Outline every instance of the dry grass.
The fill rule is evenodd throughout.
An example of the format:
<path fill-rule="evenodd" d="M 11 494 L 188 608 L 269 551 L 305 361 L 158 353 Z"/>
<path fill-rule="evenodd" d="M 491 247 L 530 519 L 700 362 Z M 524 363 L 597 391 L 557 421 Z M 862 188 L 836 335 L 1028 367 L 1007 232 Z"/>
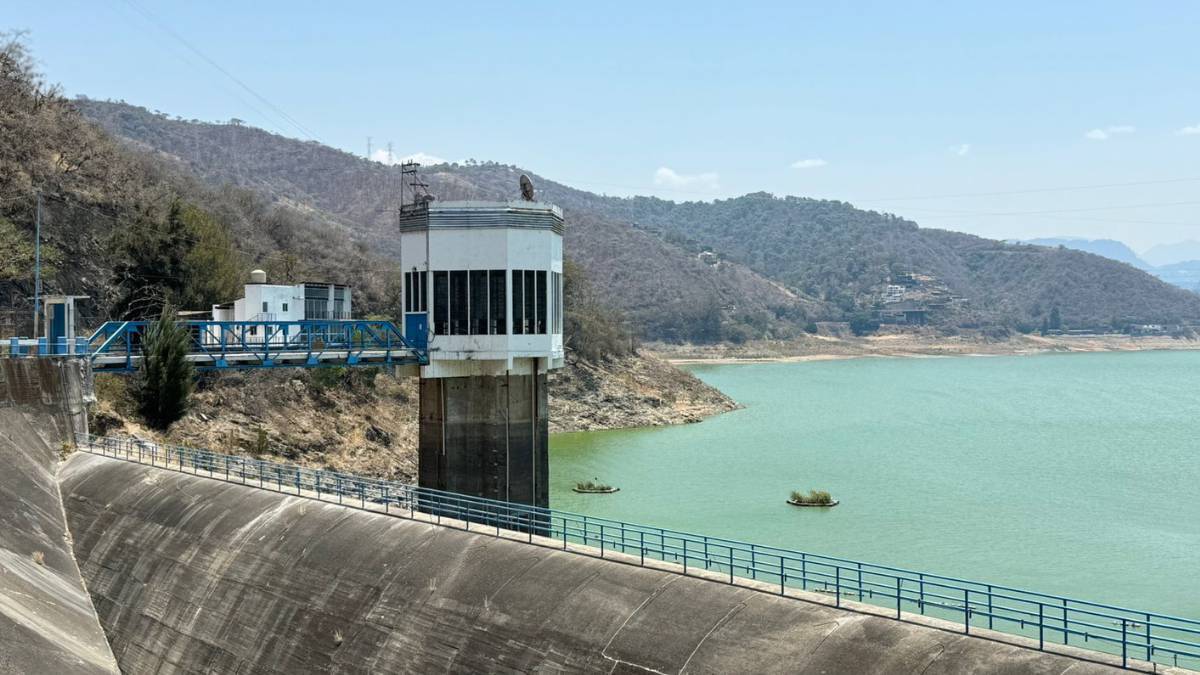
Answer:
<path fill-rule="evenodd" d="M 32 559 L 36 564 L 44 566 L 45 562 L 45 556 L 44 552 L 40 551 L 35 551 L 32 555 Z"/>

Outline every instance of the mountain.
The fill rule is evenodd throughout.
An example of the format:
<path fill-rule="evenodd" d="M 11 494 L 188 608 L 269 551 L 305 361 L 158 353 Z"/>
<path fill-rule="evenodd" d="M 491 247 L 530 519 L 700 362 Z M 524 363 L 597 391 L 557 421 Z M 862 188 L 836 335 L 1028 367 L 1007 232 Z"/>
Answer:
<path fill-rule="evenodd" d="M 1159 244 L 1144 252 L 1142 256 L 1148 262 L 1156 266 L 1170 265 L 1183 262 L 1200 260 L 1200 240 L 1186 240 L 1172 244 Z"/>
<path fill-rule="evenodd" d="M 606 216 L 638 222 L 641 228 L 656 230 L 706 246 L 806 294 L 831 302 L 847 313 L 864 308 L 888 281 L 919 279 L 948 302 L 939 320 L 955 326 L 1007 326 L 1029 330 L 1057 307 L 1066 326 L 1078 328 L 1103 328 L 1156 317 L 1163 323 L 1192 322 L 1200 311 L 1199 298 L 1127 265 L 1092 254 L 1065 249 L 1010 244 L 956 232 L 926 228 L 890 214 L 861 210 L 842 202 L 757 194 L 707 203 L 678 203 L 652 198 L 605 198 L 597 205 Z"/>
<path fill-rule="evenodd" d="M 721 316 L 753 317 L 761 332 L 796 330 L 797 322 L 826 313 L 823 304 L 804 297 L 738 264 L 708 264 L 695 253 L 593 210 L 576 208 L 588 195 L 530 173 L 539 189 L 539 197 L 564 207 L 568 224 L 564 243 L 569 256 L 581 265 L 606 302 L 622 311 L 645 336 L 666 339 L 712 341 L 722 338 Z M 239 124 L 207 124 L 177 120 L 130 105 L 82 99 L 76 102 L 81 111 L 113 134 L 206 180 L 210 185 L 233 185 L 271 196 L 274 200 L 355 224 L 357 240 L 387 256 L 398 254 L 395 212 L 401 178 L 398 167 L 391 167 L 313 142 L 298 141 Z M 513 199 L 519 195 L 517 180 L 521 172 L 511 166 L 481 165 L 428 167 L 421 175 L 440 199 Z"/>
<path fill-rule="evenodd" d="M 875 309 L 889 283 L 908 282 L 928 304 L 932 321 L 949 329 L 964 327 L 1035 328 L 1057 307 L 1066 326 L 1103 328 L 1131 321 L 1171 323 L 1200 321 L 1200 297 L 1172 287 L 1139 270 L 1093 254 L 1054 247 L 1015 245 L 950 231 L 924 228 L 894 215 L 858 209 L 847 203 L 759 193 L 713 202 L 676 202 L 647 197 L 608 197 L 571 188 L 512 166 L 472 162 L 426 167 L 421 175 L 440 199 L 511 199 L 517 195 L 516 179 L 523 171 L 533 176 L 541 198 L 563 206 L 568 218 L 567 248 L 607 300 L 624 312 L 642 335 L 658 339 L 705 341 L 794 335 L 803 324 L 816 320 L 847 320 Z M 85 115 L 127 142 L 203 177 L 209 183 L 253 188 L 281 203 L 321 212 L 350 225 L 356 238 L 384 254 L 395 254 L 394 213 L 400 171 L 314 142 L 301 142 L 235 123 L 213 124 L 179 120 L 123 103 L 79 99 L 77 105 Z"/>
<path fill-rule="evenodd" d="M 1145 271 L 1167 283 L 1191 291 L 1200 292 L 1200 259 L 1190 259 L 1170 264 L 1153 265 L 1140 258 L 1124 243 L 1108 239 L 1091 240 L 1078 238 L 1042 238 L 1022 241 L 1026 244 L 1056 247 L 1061 246 L 1067 248 L 1091 253 L 1124 263 Z M 1200 248 L 1200 242 L 1183 242 L 1177 245 L 1156 247 L 1150 251 L 1158 250 L 1154 257 L 1159 260 L 1180 255 L 1186 256 L 1192 249 L 1193 244 Z"/>
<path fill-rule="evenodd" d="M 1063 246 L 1063 247 L 1090 253 L 1128 264 L 1139 269 L 1148 270 L 1154 266 L 1141 259 L 1135 252 L 1122 242 L 1110 239 L 1054 238 L 1038 238 L 1024 241 L 1020 243 L 1042 246 L 1053 247 Z"/>
<path fill-rule="evenodd" d="M 1172 264 L 1160 266 L 1152 270 L 1153 274 L 1164 281 L 1183 288 L 1200 293 L 1200 260 L 1190 260 Z"/>

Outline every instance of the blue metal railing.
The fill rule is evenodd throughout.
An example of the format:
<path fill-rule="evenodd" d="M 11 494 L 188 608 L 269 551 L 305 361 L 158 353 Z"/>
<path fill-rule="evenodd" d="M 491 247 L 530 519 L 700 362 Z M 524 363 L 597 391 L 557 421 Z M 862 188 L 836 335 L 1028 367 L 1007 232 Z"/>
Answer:
<path fill-rule="evenodd" d="M 671 569 L 788 595 L 801 590 L 830 597 L 837 607 L 850 600 L 885 608 L 900 620 L 906 611 L 956 622 L 964 633 L 983 628 L 1028 638 L 1027 644 L 1045 651 L 1047 644 L 1061 644 L 1119 656 L 1122 667 L 1134 667 L 1137 661 L 1192 668 L 1200 667 L 1200 620 L 1196 620 L 945 576 L 560 511 L 467 496 L 400 483 L 132 439 L 77 435 L 78 448 L 88 452 L 203 474 L 281 491 L 327 499 L 399 516 L 424 519 L 496 536 L 527 538 L 527 542 L 599 557 L 619 556 L 624 562 Z"/>
<path fill-rule="evenodd" d="M 187 328 L 191 336 L 190 353 L 199 358 L 195 365 L 200 369 L 271 367 L 277 365 L 306 366 L 380 364 L 427 364 L 427 353 L 405 339 L 399 327 L 389 321 L 345 320 L 317 321 L 264 321 L 187 321 L 178 323 Z M 90 337 L 48 346 L 44 340 L 21 340 L 14 338 L 0 344 L 0 356 L 13 357 L 87 355 L 97 371 L 134 371 L 141 356 L 144 337 L 152 322 L 140 321 L 112 321 L 104 324 Z"/>

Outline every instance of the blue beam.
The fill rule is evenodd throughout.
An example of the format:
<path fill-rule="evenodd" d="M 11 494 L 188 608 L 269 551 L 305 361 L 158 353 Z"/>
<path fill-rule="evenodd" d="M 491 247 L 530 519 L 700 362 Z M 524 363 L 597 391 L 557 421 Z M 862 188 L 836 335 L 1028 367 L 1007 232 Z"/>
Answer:
<path fill-rule="evenodd" d="M 192 336 L 191 355 L 201 357 L 196 368 L 204 370 L 297 367 L 395 365 L 427 365 L 427 352 L 409 343 L 395 324 L 388 321 L 344 320 L 340 321 L 182 321 L 178 324 L 187 328 Z M 141 356 L 141 339 L 151 324 L 143 320 L 105 323 L 87 340 L 88 354 L 97 372 L 129 372 L 136 369 Z"/>

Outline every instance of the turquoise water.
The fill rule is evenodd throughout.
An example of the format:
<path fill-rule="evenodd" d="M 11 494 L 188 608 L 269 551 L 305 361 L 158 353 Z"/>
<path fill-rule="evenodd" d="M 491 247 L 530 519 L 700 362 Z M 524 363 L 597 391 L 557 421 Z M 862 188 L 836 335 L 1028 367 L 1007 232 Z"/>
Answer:
<path fill-rule="evenodd" d="M 882 359 L 696 367 L 694 373 L 743 404 L 746 408 L 688 426 L 556 435 L 551 442 L 551 503 L 555 508 L 967 578 L 1200 618 L 1200 352 L 1144 352 L 937 359 Z M 827 489 L 843 503 L 834 509 L 798 509 L 784 503 L 791 489 Z M 594 477 L 622 488 L 615 495 L 578 495 L 569 490 L 575 481 Z"/>

